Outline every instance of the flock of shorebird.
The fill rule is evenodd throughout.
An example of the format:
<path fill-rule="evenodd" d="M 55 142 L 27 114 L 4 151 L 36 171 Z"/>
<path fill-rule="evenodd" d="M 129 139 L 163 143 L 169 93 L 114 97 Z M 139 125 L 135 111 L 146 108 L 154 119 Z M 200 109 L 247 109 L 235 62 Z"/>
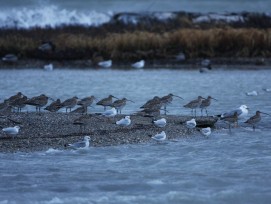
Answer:
<path fill-rule="evenodd" d="M 60 99 L 55 100 L 43 94 L 30 98 L 19 92 L 17 94 L 10 97 L 0 104 L 0 113 L 9 113 L 13 111 L 21 112 L 22 108 L 28 105 L 36 107 L 36 112 L 40 112 L 42 107 L 46 107 L 43 109 L 52 112 L 56 112 L 64 107 L 68 113 L 68 111 L 72 113 L 80 113 L 84 115 L 73 121 L 75 125 L 80 125 L 80 128 L 86 125 L 87 118 L 96 117 L 95 115 L 87 114 L 89 106 L 91 108 L 95 100 L 97 105 L 104 107 L 104 111 L 101 115 L 109 119 L 121 113 L 127 102 L 135 103 L 131 100 L 126 98 L 119 99 L 112 95 L 98 101 L 96 97 L 91 96 L 80 99 L 75 96 L 65 100 L 62 103 Z M 155 96 L 139 108 L 142 109 L 135 114 L 150 117 L 154 117 L 153 124 L 157 127 L 164 128 L 167 123 L 165 118 L 158 118 L 163 110 L 166 116 L 167 113 L 167 106 L 172 102 L 174 97 L 181 99 L 184 99 L 181 97 L 171 93 L 162 97 Z M 186 122 L 185 124 L 188 129 L 193 129 L 197 127 L 196 118 L 196 110 L 200 108 L 202 117 L 204 109 L 207 117 L 208 115 L 207 108 L 211 105 L 211 101 L 216 99 L 210 96 L 206 98 L 199 96 L 185 105 L 183 106 L 186 108 L 191 109 L 192 119 Z M 238 125 L 238 119 L 246 117 L 248 114 L 248 107 L 245 105 L 241 105 L 238 109 L 215 116 L 229 124 L 229 130 L 231 130 L 231 124 L 234 124 Z M 270 115 L 257 110 L 255 115 L 248 119 L 245 123 L 252 125 L 254 131 L 255 130 L 255 126 L 261 119 L 261 114 Z M 19 133 L 20 126 L 11 127 L 3 128 L 2 131 L 13 137 Z M 124 127 L 131 125 L 131 120 L 130 116 L 127 116 L 116 122 L 116 125 Z M 155 140 L 161 141 L 166 139 L 166 134 L 163 130 L 161 133 L 150 137 Z M 211 127 L 199 129 L 203 135 L 208 136 L 211 134 Z M 53 100 L 50 105 L 46 106 L 49 100 Z M 86 145 L 88 140 L 85 136 L 84 142 Z M 78 105 L 79 107 L 73 110 L 71 110 Z M 110 106 L 110 110 L 106 108 Z M 116 100 L 112 101 L 114 97 Z"/>

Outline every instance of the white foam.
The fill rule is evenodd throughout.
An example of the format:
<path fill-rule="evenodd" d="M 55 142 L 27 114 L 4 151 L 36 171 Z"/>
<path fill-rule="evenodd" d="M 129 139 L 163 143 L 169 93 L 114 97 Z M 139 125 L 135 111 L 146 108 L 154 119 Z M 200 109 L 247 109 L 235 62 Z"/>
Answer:
<path fill-rule="evenodd" d="M 64 25 L 73 25 L 94 26 L 98 26 L 105 23 L 109 22 L 111 20 L 112 14 L 108 13 L 92 11 L 86 12 L 80 12 L 76 10 L 59 9 L 58 7 L 53 5 L 38 7 L 32 9 L 26 8 L 7 10 L 0 10 L 0 27 L 12 28 L 14 27 L 19 28 L 23 28 L 27 29 L 33 27 L 56 27 Z"/>

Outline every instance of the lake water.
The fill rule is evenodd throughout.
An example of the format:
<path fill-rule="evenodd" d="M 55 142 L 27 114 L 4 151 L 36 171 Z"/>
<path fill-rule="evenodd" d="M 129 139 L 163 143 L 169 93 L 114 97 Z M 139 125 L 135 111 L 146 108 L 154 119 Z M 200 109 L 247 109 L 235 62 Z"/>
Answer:
<path fill-rule="evenodd" d="M 70 151 L 50 150 L 45 152 L 0 154 L 0 204 L 21 203 L 150 203 L 270 203 L 271 197 L 271 187 L 270 174 L 271 162 L 271 117 L 264 115 L 255 132 L 248 126 L 240 122 L 240 127 L 233 129 L 231 134 L 227 129 L 214 130 L 210 138 L 205 138 L 198 134 L 175 141 L 170 141 L 160 144 L 153 143 L 136 145 L 126 145 L 113 147 L 91 148 L 87 150 Z M 250 109 L 249 116 L 253 116 L 256 110 L 271 113 L 271 92 L 264 92 L 261 88 L 271 88 L 270 80 L 271 70 L 251 71 L 230 71 L 220 70 L 211 72 L 207 74 L 201 74 L 197 71 L 169 70 L 145 70 L 141 71 L 101 70 L 56 70 L 52 72 L 34 70 L 1 70 L 0 78 L 1 100 L 20 91 L 30 97 L 44 93 L 54 98 L 66 99 L 75 95 L 81 97 L 92 95 L 102 98 L 110 94 L 120 97 L 126 97 L 136 102 L 128 104 L 124 109 L 125 114 L 136 112 L 144 102 L 156 95 L 161 96 L 171 93 L 181 96 L 185 100 L 175 99 L 169 108 L 169 114 L 186 115 L 191 113 L 182 106 L 199 95 L 206 97 L 210 95 L 217 99 L 210 107 L 210 114 L 216 114 L 233 109 L 245 103 Z M 244 92 L 258 91 L 258 96 L 247 96 Z M 104 108 L 95 106 L 92 112 L 101 112 Z M 33 111 L 28 107 L 27 111 Z"/>

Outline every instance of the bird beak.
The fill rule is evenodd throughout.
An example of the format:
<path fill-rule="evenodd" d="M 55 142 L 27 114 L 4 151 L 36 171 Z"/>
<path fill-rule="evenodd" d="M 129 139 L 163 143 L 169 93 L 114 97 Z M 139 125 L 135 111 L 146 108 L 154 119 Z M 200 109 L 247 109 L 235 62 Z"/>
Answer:
<path fill-rule="evenodd" d="M 127 101 L 129 101 L 133 103 L 136 103 L 134 101 L 127 99 Z"/>
<path fill-rule="evenodd" d="M 210 98 L 216 101 L 218 101 L 218 100 L 212 97 Z"/>
<path fill-rule="evenodd" d="M 53 98 L 49 97 L 48 97 L 50 100 L 55 101 Z"/>
<path fill-rule="evenodd" d="M 176 95 L 172 95 L 181 99 L 184 99 L 181 97 Z"/>
<path fill-rule="evenodd" d="M 114 96 L 112 96 L 113 98 L 118 99 L 120 99 Z"/>
<path fill-rule="evenodd" d="M 271 116 L 271 115 L 263 112 L 259 112 L 262 114 L 268 115 Z"/>

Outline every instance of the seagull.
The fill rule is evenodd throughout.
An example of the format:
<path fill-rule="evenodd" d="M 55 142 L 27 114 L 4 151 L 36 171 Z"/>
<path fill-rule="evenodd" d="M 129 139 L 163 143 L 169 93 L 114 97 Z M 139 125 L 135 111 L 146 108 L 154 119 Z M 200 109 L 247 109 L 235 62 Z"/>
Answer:
<path fill-rule="evenodd" d="M 209 127 L 204 128 L 200 129 L 201 134 L 205 136 L 209 136 L 211 133 L 211 128 Z"/>
<path fill-rule="evenodd" d="M 151 138 L 157 141 L 164 141 L 166 138 L 166 134 L 163 130 L 162 132 L 153 136 L 151 136 Z"/>
<path fill-rule="evenodd" d="M 161 118 L 161 119 L 153 121 L 154 125 L 157 127 L 165 127 L 166 125 L 166 119 L 165 118 Z"/>
<path fill-rule="evenodd" d="M 253 125 L 253 129 L 255 132 L 255 124 L 259 122 L 260 122 L 261 118 L 261 114 L 265 114 L 271 116 L 269 114 L 261 112 L 262 111 L 256 111 L 256 114 L 248 119 L 249 120 L 245 121 L 245 123 Z"/>
<path fill-rule="evenodd" d="M 131 121 L 130 116 L 125 116 L 125 118 L 123 118 L 115 123 L 117 124 L 117 125 L 125 127 L 130 125 L 131 123 Z"/>
<path fill-rule="evenodd" d="M 48 52 L 55 51 L 56 46 L 50 41 L 43 41 L 42 44 L 37 48 L 40 50 L 44 52 Z"/>
<path fill-rule="evenodd" d="M 271 88 L 263 88 L 263 90 L 267 92 L 271 92 Z"/>
<path fill-rule="evenodd" d="M 9 54 L 5 55 L 2 59 L 3 62 L 10 62 L 10 63 L 18 61 L 18 57 L 16 55 L 12 54 Z"/>
<path fill-rule="evenodd" d="M 99 66 L 105 68 L 110 68 L 112 65 L 112 60 L 108 60 L 106 61 L 102 61 L 98 63 Z"/>
<path fill-rule="evenodd" d="M 54 67 L 53 69 L 53 64 L 49 63 L 51 64 L 45 65 L 44 66 L 44 70 L 47 71 L 53 71 Z"/>
<path fill-rule="evenodd" d="M 4 134 L 6 134 L 13 137 L 14 138 L 19 132 L 20 127 L 18 126 L 13 126 L 15 127 L 11 127 L 3 128 L 2 131 L 6 133 Z"/>
<path fill-rule="evenodd" d="M 256 91 L 252 91 L 250 92 L 246 92 L 246 95 L 249 96 L 257 96 L 258 94 L 258 92 Z"/>
<path fill-rule="evenodd" d="M 67 146 L 74 149 L 84 148 L 88 148 L 89 147 L 89 143 L 90 137 L 88 136 L 84 136 L 84 140 L 82 141 L 77 142 L 72 144 L 68 144 Z"/>
<path fill-rule="evenodd" d="M 220 115 L 217 116 L 220 117 L 222 119 L 226 117 L 233 116 L 236 111 L 237 113 L 238 119 L 241 119 L 247 116 L 248 114 L 248 110 L 249 108 L 245 105 L 241 105 L 239 108 L 229 112 L 224 113 Z"/>
<path fill-rule="evenodd" d="M 196 127 L 196 121 L 193 117 L 191 120 L 187 121 L 186 122 L 186 126 L 188 129 L 192 129 Z"/>
<path fill-rule="evenodd" d="M 143 60 L 141 60 L 131 65 L 133 68 L 140 69 L 144 67 L 145 63 L 145 61 Z"/>
<path fill-rule="evenodd" d="M 114 117 L 117 113 L 116 109 L 114 107 L 110 109 L 105 111 L 106 112 L 102 113 L 102 115 L 108 118 Z"/>

